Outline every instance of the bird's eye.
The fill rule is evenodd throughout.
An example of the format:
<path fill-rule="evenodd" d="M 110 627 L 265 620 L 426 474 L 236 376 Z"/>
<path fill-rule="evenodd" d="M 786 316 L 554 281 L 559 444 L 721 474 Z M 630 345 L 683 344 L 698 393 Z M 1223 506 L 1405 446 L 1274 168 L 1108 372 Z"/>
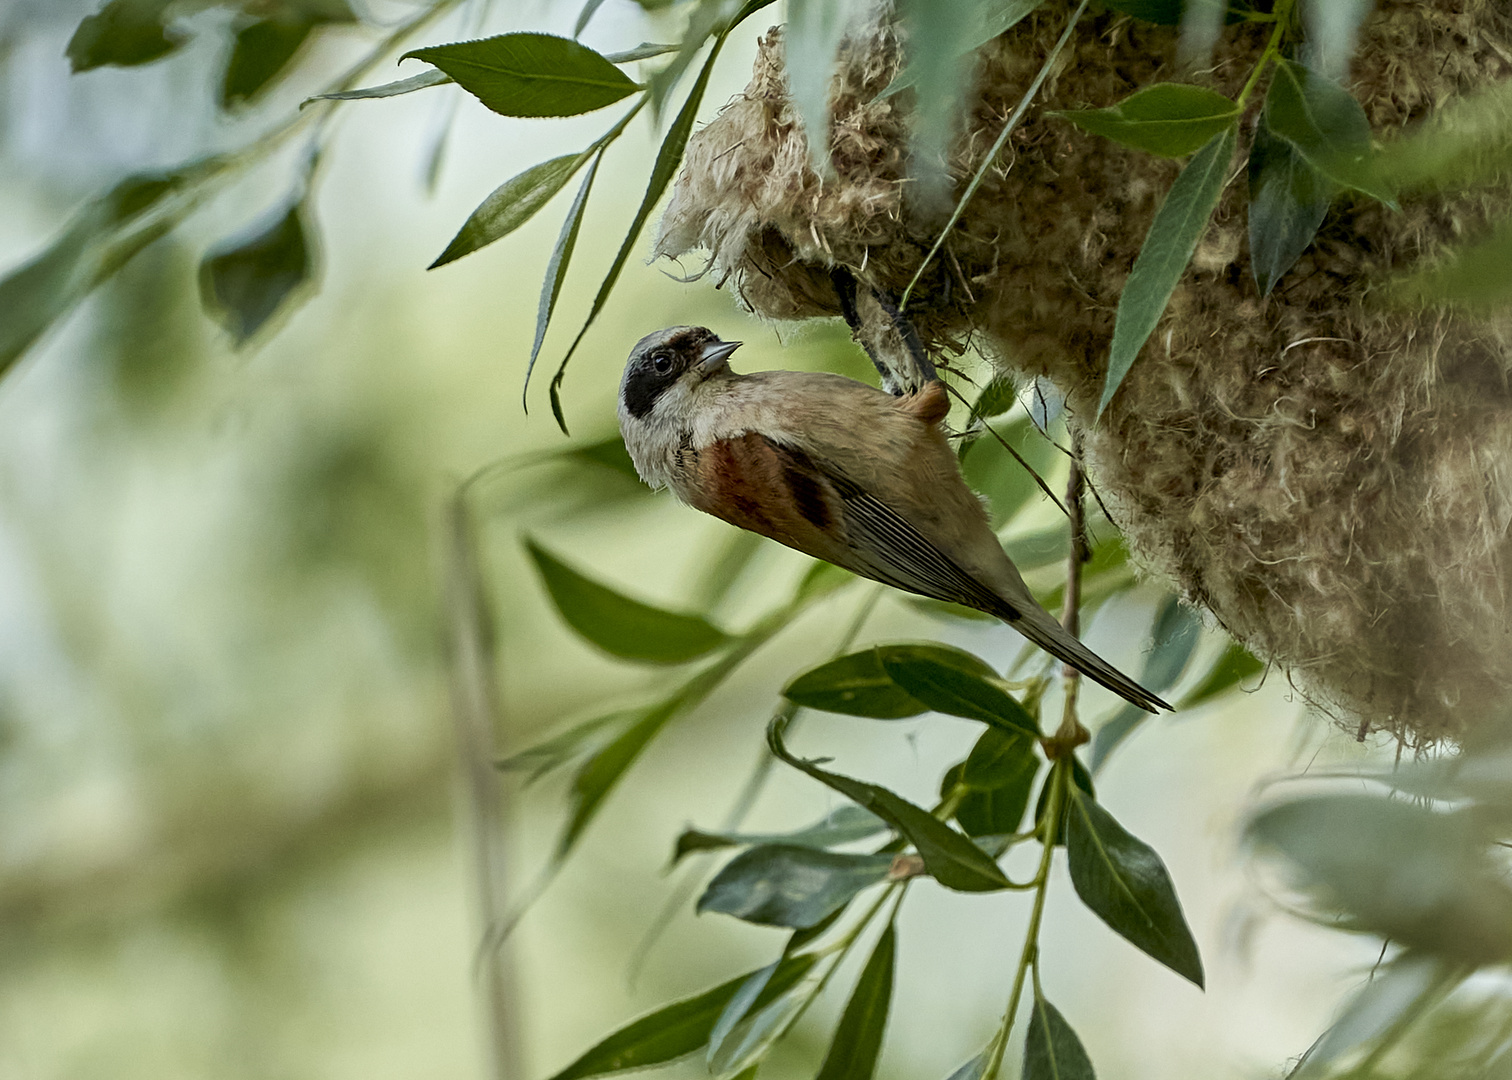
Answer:
<path fill-rule="evenodd" d="M 664 375 L 670 372 L 672 365 L 672 360 L 667 354 L 663 353 L 653 356 L 653 365 L 656 372 Z"/>

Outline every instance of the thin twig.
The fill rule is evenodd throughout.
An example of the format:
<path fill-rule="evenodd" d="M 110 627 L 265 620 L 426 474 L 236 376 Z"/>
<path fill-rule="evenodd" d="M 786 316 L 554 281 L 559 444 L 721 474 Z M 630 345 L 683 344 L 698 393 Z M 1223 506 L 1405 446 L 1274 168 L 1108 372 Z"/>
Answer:
<path fill-rule="evenodd" d="M 1066 507 L 1039 474 L 986 420 L 982 418 L 980 422 L 984 431 L 992 435 L 999 443 L 1033 478 L 1040 489 L 1064 514 L 1069 514 Z M 964 404 L 971 404 L 957 389 L 942 381 L 947 391 Z"/>
<path fill-rule="evenodd" d="M 1073 637 L 1080 637 L 1080 610 L 1082 591 L 1082 568 L 1090 554 L 1087 537 L 1084 510 L 1084 477 L 1081 464 L 1082 442 L 1080 435 L 1073 433 L 1072 454 L 1066 499 L 1069 507 L 1070 527 L 1067 563 L 1067 574 L 1061 623 Z M 1077 702 L 1080 685 L 1080 671 L 1069 663 L 1062 666 L 1064 690 L 1062 719 L 1060 727 L 1051 741 L 1069 754 L 1074 747 L 1087 741 L 1089 735 L 1077 717 Z"/>

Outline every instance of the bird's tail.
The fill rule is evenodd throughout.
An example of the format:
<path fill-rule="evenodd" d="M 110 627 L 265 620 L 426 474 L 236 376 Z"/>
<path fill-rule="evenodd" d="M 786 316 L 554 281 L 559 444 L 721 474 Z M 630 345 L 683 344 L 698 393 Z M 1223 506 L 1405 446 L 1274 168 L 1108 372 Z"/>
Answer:
<path fill-rule="evenodd" d="M 1089 649 L 1043 609 L 1031 609 L 1008 621 L 1014 629 L 1046 651 L 1137 707 L 1153 713 L 1161 709 L 1172 710 L 1171 706 L 1105 661 Z"/>

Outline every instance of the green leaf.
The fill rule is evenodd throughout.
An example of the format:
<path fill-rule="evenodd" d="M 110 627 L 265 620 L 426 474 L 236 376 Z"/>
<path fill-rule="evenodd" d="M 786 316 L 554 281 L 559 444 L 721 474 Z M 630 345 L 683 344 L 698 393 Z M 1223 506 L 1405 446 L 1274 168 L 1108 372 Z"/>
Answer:
<path fill-rule="evenodd" d="M 804 129 L 811 164 L 822 176 L 829 171 L 829 94 L 838 49 L 857 11 L 856 0 L 789 0 L 783 40 L 784 57 L 790 96 Z"/>
<path fill-rule="evenodd" d="M 1161 317 L 1204 232 L 1225 186 L 1237 136 L 1233 126 L 1215 136 L 1195 155 L 1176 180 L 1152 223 L 1119 301 L 1107 376 L 1098 409 L 1099 415 L 1105 409 Z"/>
<path fill-rule="evenodd" d="M 708 1041 L 715 1024 L 728 1003 L 754 973 L 747 973 L 695 996 L 675 1002 L 636 1020 L 605 1038 L 552 1078 L 556 1080 L 572 1080 L 644 1068 L 672 1061 L 696 1051 Z M 784 994 L 808 974 L 815 961 L 814 956 L 793 956 L 781 961 L 754 1003 L 763 1008 Z"/>
<path fill-rule="evenodd" d="M 645 42 L 628 50 L 605 54 L 605 58 L 615 64 L 623 64 L 651 58 L 676 51 L 680 46 L 673 44 Z"/>
<path fill-rule="evenodd" d="M 588 160 L 594 150 L 564 155 L 535 165 L 500 185 L 476 208 L 444 250 L 427 269 L 435 269 L 496 241 L 517 229 L 537 213 Z"/>
<path fill-rule="evenodd" d="M 1000 444 L 992 434 L 985 434 L 971 442 L 960 454 L 963 477 L 974 491 L 986 498 L 993 528 L 1001 528 L 1041 492 L 1032 470 L 1042 478 L 1050 477 L 1063 458 L 1051 441 L 1040 433 L 1027 416 L 1014 421 L 996 433 L 1018 454 L 1018 459 Z M 1061 532 L 1060 555 L 1065 553 L 1064 531 Z"/>
<path fill-rule="evenodd" d="M 545 338 L 578 239 L 588 200 L 602 157 L 600 153 L 591 164 L 564 220 L 544 275 L 538 307 L 535 334 L 524 380 L 524 393 L 528 392 L 529 382 Z M 632 475 L 639 481 L 638 474 L 623 447 L 621 439 L 621 451 Z"/>
<path fill-rule="evenodd" d="M 991 891 L 1008 887 L 1008 880 L 992 859 L 966 837 L 950 828 L 926 811 L 882 787 L 828 772 L 789 754 L 781 740 L 787 720 L 779 715 L 768 728 L 769 744 L 776 756 L 868 809 L 890 824 L 916 848 L 929 874 L 946 887 L 958 891 Z"/>
<path fill-rule="evenodd" d="M 580 36 L 604 1 L 605 0 L 586 0 L 574 25 L 573 35 L 574 39 Z"/>
<path fill-rule="evenodd" d="M 786 833 L 755 833 L 707 832 L 691 828 L 684 831 L 677 840 L 672 861 L 674 865 L 691 852 L 759 844 L 779 844 L 815 848 L 826 848 L 865 839 L 887 830 L 887 824 L 869 811 L 848 803 L 838 807 L 822 819 L 802 829 Z"/>
<path fill-rule="evenodd" d="M 1177 705 L 1178 712 L 1186 710 L 1220 695 L 1243 680 L 1262 671 L 1265 665 L 1241 645 L 1236 642 L 1228 646 L 1204 678 L 1185 695 Z"/>
<path fill-rule="evenodd" d="M 1006 413 L 1018 402 L 1018 386 L 1011 376 L 995 375 L 972 404 L 966 425 L 968 429 L 980 422 Z"/>
<path fill-rule="evenodd" d="M 1413 274 L 1394 283 L 1391 291 L 1396 300 L 1415 305 L 1441 305 L 1465 309 L 1476 314 L 1491 314 L 1512 305 L 1512 221 L 1503 221 L 1488 239 L 1454 250 L 1440 264 Z"/>
<path fill-rule="evenodd" d="M 598 751 L 588 760 L 574 777 L 569 795 L 569 816 L 558 842 L 556 857 L 559 861 L 566 856 L 593 818 L 598 809 L 642 751 L 682 707 L 682 699 L 675 697 L 652 707 L 610 743 Z"/>
<path fill-rule="evenodd" d="M 622 710 L 587 720 L 524 750 L 508 756 L 495 763 L 500 772 L 528 772 L 527 782 L 538 780 L 583 753 L 585 749 L 603 741 L 606 729 L 616 733 L 642 714 L 638 710 Z"/>
<path fill-rule="evenodd" d="M 728 644 L 731 639 L 701 616 L 672 612 L 631 599 L 577 572 L 533 541 L 527 540 L 525 545 L 557 609 L 565 621 L 585 639 L 611 655 L 627 660 L 655 664 L 681 664 L 701 657 Z"/>
<path fill-rule="evenodd" d="M 1237 123 L 1240 110 L 1235 102 L 1210 90 L 1185 84 L 1159 83 L 1142 89 L 1110 108 L 1075 110 L 1052 114 L 1067 118 L 1084 130 L 1134 148 L 1165 157 L 1182 157 L 1195 152 Z"/>
<path fill-rule="evenodd" d="M 1016 833 L 1020 828 L 1040 762 L 1032 740 L 989 727 L 983 733 L 962 765 L 960 780 L 969 790 L 958 802 L 955 817 L 969 837 L 976 837 Z"/>
<path fill-rule="evenodd" d="M 842 1015 L 816 1080 L 872 1080 L 880 1053 L 893 991 L 896 943 L 895 926 L 889 923 L 874 948 L 860 976 Z"/>
<path fill-rule="evenodd" d="M 992 1058 L 992 1052 L 990 1047 L 963 1064 L 950 1074 L 948 1080 L 983 1080 Z"/>
<path fill-rule="evenodd" d="M 166 11 L 170 0 L 111 0 L 98 13 L 86 17 L 79 23 L 66 48 L 72 71 L 78 73 L 106 65 L 133 66 L 150 63 L 176 50 L 187 40 L 186 36 L 168 29 Z"/>
<path fill-rule="evenodd" d="M 452 78 L 438 69 L 433 68 L 417 75 L 377 86 L 345 91 L 340 91 L 320 94 L 306 100 L 302 106 L 318 100 L 358 100 L 382 98 L 397 96 L 434 86 L 453 83 Z"/>
<path fill-rule="evenodd" d="M 1023 573 L 1062 562 L 1068 557 L 1068 539 L 1066 525 L 1053 526 L 1030 534 L 1010 538 L 1005 544 L 1005 549 L 1013 562 Z"/>
<path fill-rule="evenodd" d="M 927 711 L 927 706 L 913 698 L 893 681 L 882 665 L 879 648 L 868 648 L 827 662 L 796 677 L 782 691 L 784 697 L 800 706 L 828 712 L 886 720 L 913 717 Z"/>
<path fill-rule="evenodd" d="M 895 646 L 881 656 L 883 668 L 891 678 L 911 696 L 933 710 L 982 722 L 1036 739 L 1040 734 L 1036 721 L 996 680 L 994 675 L 980 673 L 981 662 L 965 653 L 974 663 L 970 669 L 965 665 L 942 661 L 937 655 L 904 647 Z"/>
<path fill-rule="evenodd" d="M 754 924 L 809 929 L 846 905 L 859 891 L 885 880 L 893 861 L 893 856 L 843 853 L 787 844 L 773 844 L 754 847 L 736 856 L 712 879 L 697 904 L 696 911 L 725 913 Z"/>
<path fill-rule="evenodd" d="M 1072 776 L 1072 784 L 1089 798 L 1095 797 L 1095 793 L 1092 775 L 1079 759 L 1073 756 L 1071 760 Z M 1053 773 L 1053 769 L 1046 777 L 1038 795 L 1034 811 L 1034 819 L 1036 827 L 1040 826 L 1046 813 Z M 1066 827 L 1069 799 L 1063 801 L 1060 824 L 1056 832 L 1055 842 L 1056 846 L 1063 846 L 1067 843 Z"/>
<path fill-rule="evenodd" d="M 287 70 L 315 26 L 310 20 L 273 18 L 255 21 L 239 28 L 223 74 L 219 102 L 222 109 L 236 107 L 254 99 L 271 85 L 281 73 Z"/>
<path fill-rule="evenodd" d="M 1394 207 L 1395 191 L 1379 177 L 1372 161 L 1370 125 L 1361 105 L 1339 84 L 1291 60 L 1278 60 L 1263 111 L 1271 133 L 1290 142 L 1310 165 L 1341 186 L 1358 190 Z"/>
<path fill-rule="evenodd" d="M 1041 6 L 1045 0 L 1003 0 L 999 3 L 973 4 L 970 14 L 974 20 L 972 30 L 966 37 L 958 57 L 965 57 L 999 37 Z M 910 61 L 878 96 L 877 100 L 883 100 L 918 83 L 920 76 L 919 66 Z"/>
<path fill-rule="evenodd" d="M 1035 994 L 1025 1045 L 1021 1080 L 1095 1080 L 1095 1074 L 1091 1061 L 1076 1033 L 1058 1010 L 1047 999 Z"/>
<path fill-rule="evenodd" d="M 1152 646 L 1144 661 L 1139 679 L 1139 683 L 1155 694 L 1161 694 L 1176 683 L 1186 668 L 1200 637 L 1201 623 L 1192 610 L 1181 603 L 1178 597 L 1173 594 L 1167 596 L 1157 614 L 1152 634 Z M 1094 738 L 1091 755 L 1091 767 L 1094 772 L 1099 770 L 1114 750 L 1151 714 L 1126 703 L 1111 719 L 1100 726 Z"/>
<path fill-rule="evenodd" d="M 1162 25 L 1175 26 L 1180 24 L 1184 0 L 1103 0 L 1104 5 L 1110 9 L 1144 21 Z"/>
<path fill-rule="evenodd" d="M 767 1004 L 757 1003 L 746 1016 L 733 1026 L 716 1048 L 711 1042 L 708 1063 L 709 1072 L 718 1080 L 742 1074 L 749 1075 L 747 1071 L 757 1065 L 792 1026 L 822 986 L 822 980 L 810 977 L 775 997 Z"/>
<path fill-rule="evenodd" d="M 279 213 L 272 223 L 207 255 L 200 267 L 201 302 L 231 334 L 237 346 L 244 344 L 293 299 L 310 280 L 313 264 L 300 203 L 296 203 Z"/>
<path fill-rule="evenodd" d="M 971 50 L 981 30 L 977 4 L 960 2 L 941 3 L 936 0 L 899 0 L 896 6 L 903 23 L 910 67 L 916 71 L 915 108 L 910 128 L 910 169 L 918 200 L 941 207 L 951 203 L 946 155 L 960 125 L 965 105 L 966 93 L 975 63 Z"/>
<path fill-rule="evenodd" d="M 608 106 L 639 89 L 638 85 L 599 53 L 572 40 L 541 33 L 511 33 L 480 40 L 429 47 L 408 52 L 400 59 L 417 58 L 442 70 L 493 112 L 512 117 L 555 117 L 577 115 Z"/>
<path fill-rule="evenodd" d="M 1378 183 L 1390 190 L 1446 189 L 1479 185 L 1505 176 L 1512 167 L 1512 80 L 1505 80 L 1482 90 L 1445 103 L 1421 123 L 1385 145 L 1372 161 L 1379 175 Z"/>
<path fill-rule="evenodd" d="M 721 37 L 717 40 L 685 102 L 664 138 L 655 160 L 644 196 L 628 231 L 592 303 L 589 314 L 560 364 L 551 384 L 550 394 L 553 413 L 564 434 L 567 430 L 560 402 L 560 388 L 567 366 L 587 331 L 596 320 L 614 287 L 654 207 L 677 172 L 713 68 L 725 40 Z"/>
<path fill-rule="evenodd" d="M 1311 243 L 1326 214 L 1337 187 L 1311 166 L 1289 141 L 1273 135 L 1262 112 L 1249 159 L 1249 201 L 1248 220 L 1252 271 L 1263 296 L 1268 294 Z"/>
<path fill-rule="evenodd" d="M 1067 844 L 1070 873 L 1077 894 L 1107 925 L 1137 947 L 1200 987 L 1204 985 L 1202 963 L 1166 868 L 1154 850 L 1124 830 L 1095 800 L 1073 785 L 1069 793 Z"/>

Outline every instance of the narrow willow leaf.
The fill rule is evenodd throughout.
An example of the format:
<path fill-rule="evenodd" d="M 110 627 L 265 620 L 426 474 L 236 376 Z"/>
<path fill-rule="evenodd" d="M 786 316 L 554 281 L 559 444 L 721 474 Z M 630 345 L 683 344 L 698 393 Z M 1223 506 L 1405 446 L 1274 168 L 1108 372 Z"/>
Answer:
<path fill-rule="evenodd" d="M 1105 409 L 1159 321 L 1176 286 L 1185 271 L 1223 191 L 1237 140 L 1234 126 L 1215 136 L 1195 155 L 1176 180 L 1152 223 L 1119 301 L 1107 375 L 1098 409 L 1099 415 Z"/>
<path fill-rule="evenodd" d="M 1035 994 L 1025 1043 L 1022 1080 L 1095 1080 L 1095 1073 L 1091 1062 L 1079 1038 L 1060 1012 L 1047 1000 Z"/>
<path fill-rule="evenodd" d="M 1262 294 L 1267 296 L 1312 242 L 1337 189 L 1335 184 L 1314 169 L 1289 141 L 1273 135 L 1262 112 L 1249 159 L 1249 199 L 1248 222 L 1252 271 Z"/>
<path fill-rule="evenodd" d="M 774 998 L 769 1004 L 759 1004 L 734 1026 L 708 1061 L 709 1072 L 718 1080 L 732 1078 L 758 1065 L 795 1023 L 822 986 L 822 980 L 811 976 Z"/>
<path fill-rule="evenodd" d="M 433 68 L 417 75 L 377 86 L 358 89 L 320 94 L 306 100 L 301 107 L 317 100 L 358 100 L 384 98 L 402 95 L 430 87 L 453 83 L 452 78 L 440 70 Z"/>
<path fill-rule="evenodd" d="M 829 137 L 829 94 L 838 49 L 857 9 L 856 0 L 789 0 L 783 40 L 784 58 L 790 96 L 804 129 L 811 166 L 822 175 L 828 173 Z"/>
<path fill-rule="evenodd" d="M 533 541 L 526 541 L 526 547 L 560 615 L 580 635 L 609 654 L 623 659 L 654 664 L 679 664 L 694 660 L 728 644 L 732 639 L 700 616 L 673 612 L 631 599 L 577 572 Z"/>
<path fill-rule="evenodd" d="M 970 54 L 999 37 L 1041 6 L 1045 0 L 1005 0 L 1001 3 L 972 5 L 976 21 L 967 45 L 959 55 L 963 57 Z M 879 101 L 919 83 L 919 68 L 909 62 L 878 96 Z"/>
<path fill-rule="evenodd" d="M 485 39 L 424 48 L 407 52 L 401 59 L 416 58 L 439 68 L 491 110 L 502 115 L 518 117 L 573 116 L 606 107 L 636 91 L 640 87 L 602 55 L 570 39 L 539 33 L 511 33 Z"/>
<path fill-rule="evenodd" d="M 1005 544 L 1005 550 L 1022 573 L 1063 562 L 1067 557 L 1067 531 L 1065 525 L 1056 525 L 1033 533 L 1011 538 Z"/>
<path fill-rule="evenodd" d="M 1007 412 L 1017 404 L 1018 396 L 1018 386 L 1011 376 L 996 375 L 979 394 L 971 407 L 967 422 L 968 429 L 979 422 L 993 418 Z"/>
<path fill-rule="evenodd" d="M 1178 597 L 1172 594 L 1167 596 L 1157 614 L 1152 634 L 1152 644 L 1142 666 L 1139 682 L 1153 693 L 1161 694 L 1177 682 L 1188 664 L 1200 637 L 1201 623 L 1192 610 L 1181 603 Z M 1152 714 L 1126 704 L 1111 719 L 1100 726 L 1094 738 L 1091 755 L 1091 770 L 1097 773 L 1115 749 Z"/>
<path fill-rule="evenodd" d="M 1237 122 L 1240 110 L 1234 101 L 1205 88 L 1175 83 L 1158 83 L 1137 92 L 1110 108 L 1075 110 L 1055 114 L 1070 120 L 1084 130 L 1134 148 L 1165 157 L 1182 157 L 1195 152 Z"/>
<path fill-rule="evenodd" d="M 1396 194 L 1380 177 L 1371 160 L 1371 133 L 1368 120 L 1360 103 L 1337 83 L 1292 61 L 1279 59 L 1265 103 L 1265 117 L 1271 133 L 1289 141 L 1314 168 L 1341 186 L 1353 188 L 1394 207 Z"/>
<path fill-rule="evenodd" d="M 592 756 L 574 777 L 569 795 L 569 815 L 558 842 L 556 857 L 558 861 L 565 858 L 595 815 L 598 809 L 642 751 L 682 707 L 682 701 L 675 697 L 649 709 L 632 725 L 610 743 Z"/>
<path fill-rule="evenodd" d="M 77 26 L 66 48 L 72 71 L 78 73 L 106 65 L 131 66 L 146 64 L 161 58 L 178 49 L 187 37 L 168 28 L 166 12 L 170 0 L 112 0 L 97 13 L 85 17 Z"/>
<path fill-rule="evenodd" d="M 200 267 L 201 298 L 206 309 L 226 327 L 238 347 L 246 342 L 292 301 L 309 281 L 315 264 L 307 237 L 301 204 L 296 203 L 279 213 L 271 224 L 257 229 L 251 236 L 233 241 L 207 255 Z"/>
<path fill-rule="evenodd" d="M 560 389 L 567 367 L 579 344 L 602 310 L 652 211 L 676 173 L 680 164 L 711 74 L 724 41 L 722 37 L 717 39 L 688 97 L 664 138 L 653 166 L 647 188 L 631 225 L 591 306 L 589 314 L 558 367 L 550 386 L 550 397 L 553 414 L 565 434 L 567 430 L 560 400 Z"/>
<path fill-rule="evenodd" d="M 1185 695 L 1177 705 L 1178 711 L 1183 711 L 1216 697 L 1250 676 L 1260 673 L 1264 668 L 1264 664 L 1236 641 L 1228 646 L 1204 678 Z"/>
<path fill-rule="evenodd" d="M 863 808 L 848 803 L 840 806 L 819 821 L 802 829 L 784 833 L 755 833 L 709 832 L 692 829 L 685 830 L 676 842 L 672 861 L 674 865 L 687 855 L 694 852 L 758 844 L 783 844 L 814 848 L 826 848 L 865 839 L 887 830 L 887 823 Z"/>
<path fill-rule="evenodd" d="M 872 1080 L 880 1054 L 893 991 L 896 944 L 896 932 L 893 924 L 889 923 L 874 948 L 859 978 L 842 1015 L 816 1080 Z"/>
<path fill-rule="evenodd" d="M 576 1080 L 662 1064 L 693 1053 L 706 1043 L 716 1022 L 730 1000 L 754 973 L 748 973 L 712 988 L 698 995 L 672 1003 L 632 1022 L 601 1041 L 564 1069 L 553 1076 L 550 1080 Z M 808 974 L 814 963 L 813 956 L 794 956 L 782 961 L 767 982 L 755 1004 L 763 1007 L 787 992 Z"/>
<path fill-rule="evenodd" d="M 495 765 L 501 772 L 527 772 L 527 781 L 532 782 L 550 773 L 606 739 L 611 732 L 615 734 L 641 715 L 638 710 L 622 710 L 587 720 L 535 745 L 499 760 Z"/>
<path fill-rule="evenodd" d="M 912 697 L 894 682 L 882 666 L 878 649 L 870 648 L 837 658 L 796 677 L 783 690 L 783 696 L 797 705 L 822 711 L 880 719 L 898 719 L 912 717 L 928 711 L 928 707 Z"/>
<path fill-rule="evenodd" d="M 644 42 L 628 50 L 605 54 L 605 58 L 615 64 L 622 64 L 652 58 L 678 50 L 678 46 L 673 44 Z"/>
<path fill-rule="evenodd" d="M 975 31 L 979 32 L 978 4 L 961 2 L 941 3 L 936 0 L 902 0 L 896 5 L 904 25 L 909 54 L 909 65 L 916 70 L 915 113 L 910 128 L 910 173 L 920 201 L 942 208 L 950 204 L 950 181 L 946 160 L 947 152 L 960 126 L 970 76 L 975 64 L 971 49 Z"/>
<path fill-rule="evenodd" d="M 592 155 L 593 150 L 565 155 L 535 165 L 500 185 L 475 209 L 445 249 L 427 269 L 435 269 L 501 239 L 528 221 L 554 196 Z"/>
<path fill-rule="evenodd" d="M 787 954 L 765 967 L 752 973 L 741 985 L 725 1006 L 709 1036 L 706 1047 L 706 1063 L 712 1063 L 719 1054 L 727 1038 L 736 1025 L 746 1018 L 753 1008 Z"/>
<path fill-rule="evenodd" d="M 823 849 L 784 844 L 754 846 L 734 858 L 712 879 L 697 903 L 697 912 L 717 911 L 754 924 L 801 929 L 812 927 L 845 906 L 859 891 L 885 880 L 893 861 L 893 856 L 831 852 Z"/>
<path fill-rule="evenodd" d="M 1503 222 L 1488 239 L 1455 249 L 1441 264 L 1400 279 L 1391 286 L 1393 298 L 1411 305 L 1441 305 L 1465 309 L 1478 314 L 1489 314 L 1512 306 L 1512 222 Z"/>
<path fill-rule="evenodd" d="M 1166 868 L 1154 850 L 1124 830 L 1094 799 L 1073 786 L 1069 794 L 1067 845 L 1070 872 L 1075 889 L 1085 904 L 1116 932 L 1155 959 L 1200 987 L 1205 985 L 1201 960 Z"/>
<path fill-rule="evenodd" d="M 983 1080 L 992 1061 L 992 1051 L 990 1047 L 963 1064 L 950 1074 L 948 1080 Z"/>
<path fill-rule="evenodd" d="M 605 0 L 586 0 L 574 25 L 573 38 L 580 37 L 597 11 L 602 5 Z"/>
<path fill-rule="evenodd" d="M 871 811 L 894 827 L 916 848 L 929 874 L 946 887 L 959 891 L 991 891 L 1008 887 L 1009 882 L 994 862 L 968 838 L 950 828 L 926 811 L 882 787 L 829 772 L 789 754 L 781 740 L 787 720 L 779 715 L 768 728 L 768 741 L 775 755 Z"/>
<path fill-rule="evenodd" d="M 991 676 L 985 676 L 922 654 L 906 655 L 898 648 L 882 657 L 882 664 L 888 675 L 911 696 L 936 711 L 982 722 L 1032 738 L 1038 738 L 1040 733 L 1035 719 Z"/>
<path fill-rule="evenodd" d="M 979 837 L 1016 833 L 1020 828 L 1040 762 L 1032 740 L 990 727 L 984 731 L 961 768 L 959 781 L 969 789 L 957 803 L 955 817 L 969 837 Z"/>
<path fill-rule="evenodd" d="M 522 396 L 528 393 L 530 378 L 544 342 L 577 241 L 591 191 L 602 157 L 601 152 L 592 162 L 564 220 L 544 275 L 538 307 L 535 333 L 525 375 Z M 638 474 L 620 440 L 620 450 L 624 460 L 630 467 L 630 475 L 639 480 Z"/>

